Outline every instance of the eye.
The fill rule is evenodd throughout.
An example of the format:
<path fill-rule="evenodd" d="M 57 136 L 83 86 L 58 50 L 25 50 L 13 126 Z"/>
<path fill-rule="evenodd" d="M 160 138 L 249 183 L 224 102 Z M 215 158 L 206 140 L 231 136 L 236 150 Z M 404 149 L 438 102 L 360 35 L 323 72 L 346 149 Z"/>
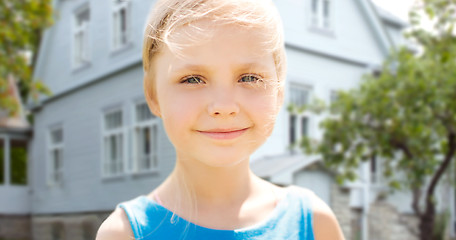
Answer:
<path fill-rule="evenodd" d="M 180 83 L 189 84 L 203 84 L 205 83 L 200 76 L 191 75 L 193 76 L 188 76 L 183 79 Z"/>
<path fill-rule="evenodd" d="M 239 80 L 239 82 L 250 83 L 254 83 L 262 81 L 262 78 L 256 75 L 249 74 L 247 75 L 243 75 Z"/>

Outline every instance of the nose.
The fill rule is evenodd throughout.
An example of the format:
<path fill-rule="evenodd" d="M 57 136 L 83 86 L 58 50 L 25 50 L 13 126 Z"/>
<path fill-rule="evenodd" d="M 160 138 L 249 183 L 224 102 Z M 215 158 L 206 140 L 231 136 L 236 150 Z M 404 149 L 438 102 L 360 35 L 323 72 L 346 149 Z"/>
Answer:
<path fill-rule="evenodd" d="M 237 104 L 234 92 L 226 89 L 219 91 L 212 95 L 212 100 L 209 105 L 208 108 L 208 112 L 210 116 L 215 117 L 225 117 L 236 116 L 239 112 L 239 105 Z"/>

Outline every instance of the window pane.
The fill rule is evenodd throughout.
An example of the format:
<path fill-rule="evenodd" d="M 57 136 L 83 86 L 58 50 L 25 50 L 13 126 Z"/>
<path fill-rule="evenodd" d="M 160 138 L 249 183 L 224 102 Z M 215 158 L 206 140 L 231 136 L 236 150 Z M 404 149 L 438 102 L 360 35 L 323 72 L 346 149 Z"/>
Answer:
<path fill-rule="evenodd" d="M 116 136 L 112 135 L 109 139 L 110 139 L 109 145 L 110 153 L 109 158 L 110 162 L 115 162 L 115 161 L 117 158 L 117 141 Z"/>
<path fill-rule="evenodd" d="M 290 144 L 291 144 L 295 143 L 296 139 L 295 133 L 296 129 L 296 116 L 294 115 L 290 115 L 289 124 L 289 136 Z"/>
<path fill-rule="evenodd" d="M 312 0 L 311 11 L 312 11 L 311 16 L 311 25 L 314 26 L 318 26 L 318 19 L 319 15 L 318 12 L 318 8 L 319 0 Z"/>
<path fill-rule="evenodd" d="M 11 160 L 10 169 L 11 183 L 18 185 L 27 185 L 27 142 L 23 140 L 11 140 L 10 158 Z"/>
<path fill-rule="evenodd" d="M 105 168 L 106 174 L 116 174 L 122 172 L 123 170 L 122 156 L 123 152 L 122 146 L 123 142 L 122 134 L 118 134 L 116 135 L 110 135 L 109 137 L 105 138 L 105 150 L 106 154 L 105 161 Z"/>
<path fill-rule="evenodd" d="M 121 39 L 121 43 L 124 44 L 127 42 L 127 17 L 126 8 L 122 8 L 120 11 L 120 27 Z"/>
<path fill-rule="evenodd" d="M 62 129 L 56 129 L 51 131 L 51 143 L 54 144 L 62 143 L 63 141 L 63 133 Z"/>
<path fill-rule="evenodd" d="M 90 18 L 90 11 L 88 8 L 78 13 L 76 17 L 76 22 L 77 26 L 82 26 L 84 23 L 89 22 Z"/>
<path fill-rule="evenodd" d="M 4 158 L 4 140 L 2 139 L 0 139 L 0 184 L 4 184 L 5 180 L 4 171 L 5 168 L 4 167 L 5 163 Z"/>
<path fill-rule="evenodd" d="M 122 127 L 122 113 L 121 111 L 117 111 L 115 112 L 109 113 L 105 115 L 105 126 L 107 130 L 110 130 Z"/>
<path fill-rule="evenodd" d="M 325 0 L 324 3 L 324 9 L 323 13 L 324 25 L 323 27 L 328 29 L 332 26 L 330 26 L 331 22 L 330 9 L 330 4 L 331 4 L 329 0 Z"/>
<path fill-rule="evenodd" d="M 152 163 L 154 168 L 156 168 L 158 166 L 157 157 L 158 148 L 157 143 L 158 145 L 157 138 L 157 125 L 153 125 L 152 127 L 151 136 L 151 148 L 152 153 L 151 154 L 153 157 L 153 163 Z"/>
<path fill-rule="evenodd" d="M 320 0 L 312 0 L 312 13 L 317 14 L 318 12 L 318 1 Z"/>
<path fill-rule="evenodd" d="M 59 182 L 61 177 L 60 176 L 62 162 L 61 157 L 62 159 L 61 149 L 57 149 L 57 148 L 52 151 L 52 168 L 51 177 L 54 182 Z"/>
<path fill-rule="evenodd" d="M 325 18 L 329 18 L 330 14 L 330 0 L 324 0 L 324 4 L 323 8 L 324 6 L 323 10 L 325 11 L 323 11 L 324 15 Z"/>
<path fill-rule="evenodd" d="M 143 142 L 144 146 L 144 153 L 145 155 L 149 155 L 150 153 L 150 128 L 148 127 L 146 128 L 144 128 L 144 132 L 143 136 L 144 138 Z"/>
<path fill-rule="evenodd" d="M 292 87 L 290 91 L 290 102 L 295 105 L 298 106 L 302 106 L 308 103 L 308 100 L 309 90 L 305 89 L 301 87 Z"/>
<path fill-rule="evenodd" d="M 152 115 L 148 107 L 147 103 L 142 103 L 137 105 L 136 106 L 136 116 L 137 122 L 140 122 L 149 120 L 154 118 L 154 115 Z"/>
<path fill-rule="evenodd" d="M 146 169 L 150 169 L 151 168 L 150 153 L 151 149 L 150 148 L 150 128 L 148 127 L 142 129 L 142 133 L 141 135 L 142 139 L 141 146 L 142 144 L 140 159 L 142 163 L 142 167 Z"/>
<path fill-rule="evenodd" d="M 118 151 L 116 160 L 117 168 L 118 171 L 116 172 L 118 173 L 123 171 L 123 165 L 122 161 L 123 151 L 122 144 L 123 146 L 123 135 L 119 134 L 121 135 L 117 135 L 118 139 L 117 146 Z"/>

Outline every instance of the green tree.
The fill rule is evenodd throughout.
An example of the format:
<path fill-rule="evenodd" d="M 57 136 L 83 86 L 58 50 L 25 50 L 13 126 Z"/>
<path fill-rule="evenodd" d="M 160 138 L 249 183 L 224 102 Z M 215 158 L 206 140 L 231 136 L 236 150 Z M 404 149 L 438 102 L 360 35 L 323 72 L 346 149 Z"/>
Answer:
<path fill-rule="evenodd" d="M 456 0 L 424 0 L 419 8 L 414 9 L 410 14 L 412 30 L 406 35 L 418 45 L 416 52 L 404 47 L 392 53 L 390 58 L 386 60 L 379 75 L 366 75 L 356 89 L 339 93 L 338 98 L 330 107 L 333 114 L 320 124 L 324 132 L 322 139 L 317 142 L 305 138 L 301 143 L 307 152 L 320 154 L 325 163 L 339 172 L 338 181 L 353 180 L 357 177 L 355 172 L 361 162 L 377 158 L 382 161 L 385 176 L 391 187 L 410 189 L 413 194 L 412 208 L 419 219 L 420 239 L 425 240 L 433 239 L 433 229 L 435 218 L 435 189 L 445 172 L 449 170 L 450 163 L 455 159 L 456 143 L 456 39 L 453 28 L 456 16 Z M 420 28 L 420 16 L 428 16 L 434 24 L 432 31 Z M 425 15 L 417 14 L 424 11 Z"/>
<path fill-rule="evenodd" d="M 0 109 L 8 111 L 12 115 L 17 114 L 18 104 L 12 96 L 8 92 L 8 80 L 10 77 L 15 79 L 19 86 L 21 96 L 25 102 L 30 95 L 36 100 L 41 93 L 49 95 L 50 91 L 46 88 L 42 82 L 33 79 L 32 74 L 36 59 L 36 54 L 40 41 L 43 30 L 52 24 L 52 9 L 51 0 L 2 0 L 0 3 Z"/>

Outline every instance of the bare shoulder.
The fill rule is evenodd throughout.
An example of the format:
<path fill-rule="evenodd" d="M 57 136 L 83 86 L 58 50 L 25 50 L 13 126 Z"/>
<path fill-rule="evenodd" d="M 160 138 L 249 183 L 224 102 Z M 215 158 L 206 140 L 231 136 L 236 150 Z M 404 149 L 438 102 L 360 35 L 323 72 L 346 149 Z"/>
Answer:
<path fill-rule="evenodd" d="M 301 192 L 307 196 L 310 200 L 312 206 L 313 224 L 314 235 L 316 240 L 332 239 L 337 240 L 343 240 L 344 238 L 343 234 L 340 227 L 335 215 L 328 205 L 320 198 L 310 190 L 301 187 L 293 186 L 294 189 Z"/>
<path fill-rule="evenodd" d="M 130 226 L 130 224 L 127 216 L 123 209 L 117 207 L 114 212 L 104 221 L 98 230 L 96 240 L 130 240 L 134 239 L 134 235 Z"/>

